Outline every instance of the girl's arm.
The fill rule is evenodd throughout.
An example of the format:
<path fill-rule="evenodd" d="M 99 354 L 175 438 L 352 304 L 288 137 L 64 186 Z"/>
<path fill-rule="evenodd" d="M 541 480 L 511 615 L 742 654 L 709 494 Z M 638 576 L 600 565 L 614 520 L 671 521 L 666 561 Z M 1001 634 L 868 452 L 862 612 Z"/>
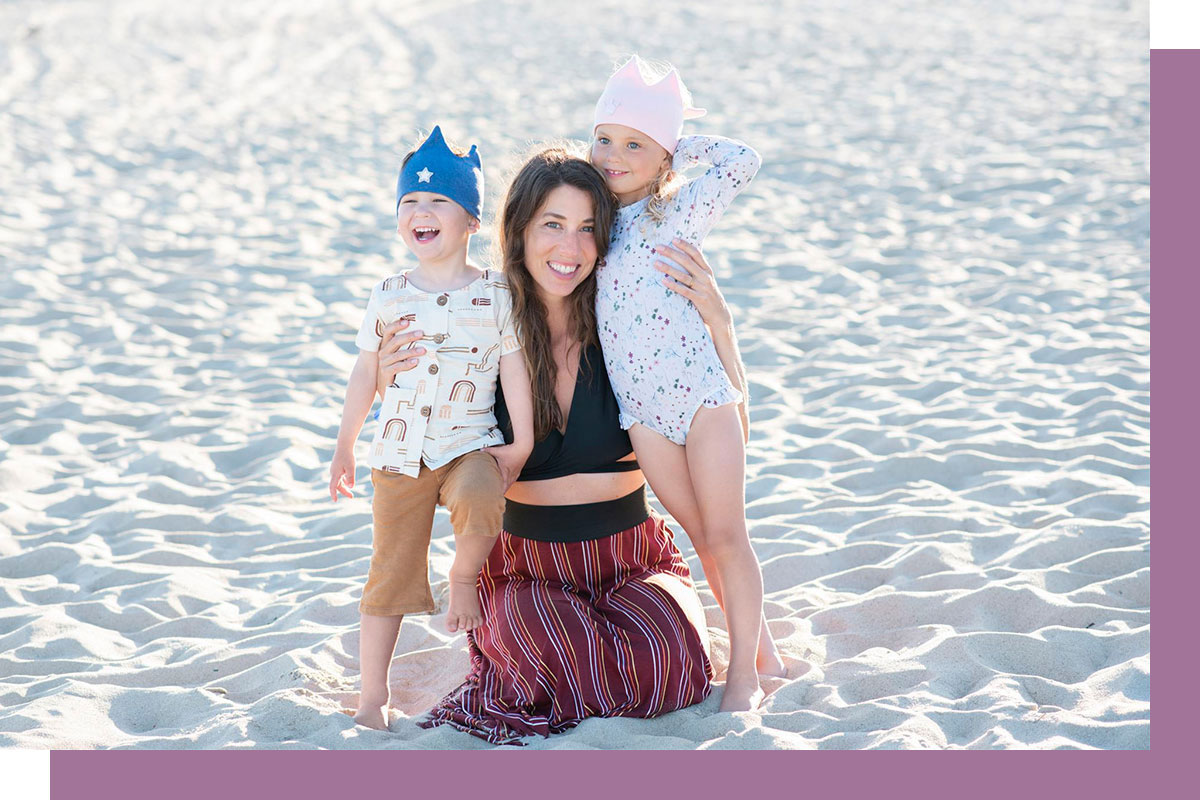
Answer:
<path fill-rule="evenodd" d="M 763 161 L 758 153 L 746 144 L 720 136 L 688 135 L 678 141 L 671 166 L 678 173 L 699 165 L 710 165 L 703 174 L 685 184 L 681 191 L 681 209 L 687 216 L 689 223 L 683 233 L 698 243 L 717 222 L 737 194 L 745 188 L 757 173 Z"/>
<path fill-rule="evenodd" d="M 355 483 L 355 469 L 354 446 L 366 417 L 374 401 L 378 363 L 378 353 L 360 349 L 358 358 L 351 373 L 346 392 L 341 422 L 334 454 L 331 464 L 329 489 L 331 497 L 336 503 L 339 493 L 347 497 L 353 497 L 351 490 Z"/>

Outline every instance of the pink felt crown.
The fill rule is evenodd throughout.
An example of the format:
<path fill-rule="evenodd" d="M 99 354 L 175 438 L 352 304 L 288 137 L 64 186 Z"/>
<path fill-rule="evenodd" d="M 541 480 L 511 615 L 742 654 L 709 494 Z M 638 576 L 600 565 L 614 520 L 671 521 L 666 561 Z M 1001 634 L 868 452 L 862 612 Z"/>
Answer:
<path fill-rule="evenodd" d="M 669 153 L 673 153 L 678 142 L 684 120 L 703 116 L 707 111 L 692 106 L 686 99 L 686 90 L 675 68 L 651 85 L 644 80 L 640 58 L 634 55 L 610 77 L 596 106 L 593 130 L 601 124 L 615 124 L 624 125 L 642 132 L 664 147 Z"/>

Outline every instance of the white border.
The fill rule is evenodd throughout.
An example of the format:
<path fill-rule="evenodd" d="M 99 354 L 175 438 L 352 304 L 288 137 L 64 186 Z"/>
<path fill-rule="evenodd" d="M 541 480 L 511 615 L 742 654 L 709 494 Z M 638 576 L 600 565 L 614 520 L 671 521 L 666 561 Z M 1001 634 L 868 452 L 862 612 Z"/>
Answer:
<path fill-rule="evenodd" d="M 1200 49 L 1200 3 L 1195 0 L 1150 0 L 1150 49 Z"/>
<path fill-rule="evenodd" d="M 4 787 L 4 797 L 8 800 L 50 800 L 50 751 L 10 750 L 0 749 L 0 773 Z"/>

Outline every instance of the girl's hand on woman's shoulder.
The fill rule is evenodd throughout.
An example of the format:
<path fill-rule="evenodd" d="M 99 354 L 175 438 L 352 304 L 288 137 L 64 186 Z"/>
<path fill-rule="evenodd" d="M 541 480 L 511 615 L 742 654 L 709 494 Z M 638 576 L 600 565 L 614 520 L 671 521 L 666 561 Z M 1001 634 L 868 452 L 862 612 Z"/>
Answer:
<path fill-rule="evenodd" d="M 399 319 L 389 324 L 384 330 L 379 350 L 377 387 L 380 394 L 391 384 L 398 373 L 407 371 L 416 367 L 419 357 L 425 354 L 425 348 L 419 345 L 409 349 L 403 349 L 422 338 L 423 334 L 422 330 L 405 331 L 411 322 L 407 319 Z"/>
<path fill-rule="evenodd" d="M 708 327 L 718 329 L 732 325 L 732 316 L 727 304 L 716 283 L 714 273 L 699 249 L 682 239 L 675 238 L 670 245 L 660 244 L 656 246 L 656 254 L 661 258 L 655 262 L 655 268 L 664 273 L 663 285 L 691 301 Z"/>

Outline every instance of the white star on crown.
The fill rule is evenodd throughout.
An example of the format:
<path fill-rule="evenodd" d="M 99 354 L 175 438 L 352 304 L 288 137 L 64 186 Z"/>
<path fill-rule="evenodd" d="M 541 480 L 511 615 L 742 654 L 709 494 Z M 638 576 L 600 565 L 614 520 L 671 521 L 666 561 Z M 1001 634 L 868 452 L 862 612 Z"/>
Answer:
<path fill-rule="evenodd" d="M 429 183 L 433 175 L 433 173 L 426 168 L 424 168 L 419 172 L 417 174 L 419 183 Z"/>
<path fill-rule="evenodd" d="M 610 98 L 605 102 L 605 107 L 606 113 L 611 114 L 615 112 L 616 108 L 620 105 L 620 101 L 614 98 Z"/>

